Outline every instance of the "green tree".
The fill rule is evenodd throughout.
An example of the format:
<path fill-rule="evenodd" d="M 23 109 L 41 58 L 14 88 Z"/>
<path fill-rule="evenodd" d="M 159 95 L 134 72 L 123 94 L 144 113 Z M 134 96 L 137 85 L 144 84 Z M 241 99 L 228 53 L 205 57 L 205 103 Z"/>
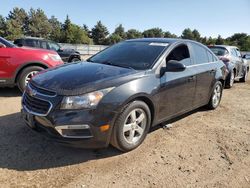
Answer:
<path fill-rule="evenodd" d="M 207 45 L 214 45 L 216 43 L 216 39 L 215 39 L 211 37 L 209 37 L 207 41 Z"/>
<path fill-rule="evenodd" d="M 43 37 L 48 38 L 50 34 L 52 29 L 48 19 L 46 15 L 43 10 L 39 8 L 36 10 L 32 8 L 31 8 L 29 12 L 29 16 L 28 31 L 28 35 L 35 37 Z"/>
<path fill-rule="evenodd" d="M 250 36 L 245 33 L 235 33 L 235 34 L 228 38 L 227 41 L 228 41 L 230 45 L 238 46 L 242 51 L 246 51 L 250 50 Z"/>
<path fill-rule="evenodd" d="M 122 37 L 117 34 L 113 33 L 114 34 L 111 34 L 108 38 L 106 43 L 109 44 L 114 44 L 119 42 L 125 39 L 122 38 Z"/>
<path fill-rule="evenodd" d="M 24 9 L 21 8 L 21 9 L 15 7 L 9 14 L 6 19 L 6 28 L 5 32 L 6 34 L 6 38 L 9 40 L 13 40 L 18 37 L 20 37 L 26 34 L 27 30 L 27 26 L 28 16 Z"/>
<path fill-rule="evenodd" d="M 62 37 L 61 41 L 65 43 L 70 43 L 72 42 L 74 37 L 73 34 L 73 26 L 70 19 L 68 15 L 67 14 L 66 19 L 63 25 L 62 30 Z"/>
<path fill-rule="evenodd" d="M 124 28 L 121 23 L 115 30 L 114 33 L 116 35 L 123 39 L 126 39 L 126 33 Z"/>
<path fill-rule="evenodd" d="M 172 32 L 166 31 L 164 34 L 164 38 L 177 38 L 177 35 L 170 33 Z"/>
<path fill-rule="evenodd" d="M 194 29 L 192 32 L 193 36 L 193 40 L 195 40 L 199 42 L 201 41 L 201 36 L 199 32 L 197 31 L 199 30 Z"/>
<path fill-rule="evenodd" d="M 215 42 L 216 45 L 223 45 L 224 43 L 224 39 L 220 36 L 222 35 L 218 35 L 218 36 Z"/>
<path fill-rule="evenodd" d="M 89 27 L 85 24 L 83 24 L 83 29 L 87 34 L 90 39 L 91 37 L 91 30 L 90 32 Z"/>
<path fill-rule="evenodd" d="M 105 45 L 109 42 L 107 42 L 107 37 L 109 33 L 107 28 L 105 28 L 107 27 L 103 25 L 101 21 L 98 21 L 96 25 L 95 25 L 93 29 L 92 27 L 92 36 L 94 43 L 94 44 Z"/>
<path fill-rule="evenodd" d="M 91 40 L 88 36 L 84 29 L 78 26 L 79 25 L 72 24 L 72 33 L 73 37 L 71 42 L 70 40 L 71 43 L 76 44 L 91 44 Z"/>
<path fill-rule="evenodd" d="M 126 32 L 127 39 L 129 39 L 142 38 L 143 36 L 141 32 L 135 29 L 131 29 Z"/>
<path fill-rule="evenodd" d="M 191 29 L 189 28 L 188 28 L 184 29 L 184 31 L 182 33 L 181 38 L 186 39 L 194 40 L 192 39 L 194 39 L 194 35 Z"/>
<path fill-rule="evenodd" d="M 160 37 L 164 37 L 164 31 L 163 33 L 162 29 L 158 28 L 154 28 L 146 30 L 143 32 L 143 36 L 146 38 L 151 38 Z"/>
<path fill-rule="evenodd" d="M 52 16 L 49 20 L 49 22 L 51 26 L 51 31 L 49 36 L 49 40 L 50 39 L 54 41 L 59 42 L 61 41 L 61 36 L 62 32 L 61 31 L 62 25 L 55 16 Z"/>
<path fill-rule="evenodd" d="M 0 16 L 0 36 L 5 37 L 6 35 L 6 22 L 5 18 L 1 15 Z"/>

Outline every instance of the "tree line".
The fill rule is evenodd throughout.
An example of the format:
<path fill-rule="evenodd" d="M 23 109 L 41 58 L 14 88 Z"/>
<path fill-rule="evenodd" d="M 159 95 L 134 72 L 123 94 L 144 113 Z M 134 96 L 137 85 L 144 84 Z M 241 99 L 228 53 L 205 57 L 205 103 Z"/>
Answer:
<path fill-rule="evenodd" d="M 94 27 L 90 29 L 85 24 L 81 26 L 72 23 L 68 15 L 62 24 L 55 16 L 48 17 L 42 9 L 35 9 L 31 8 L 27 13 L 23 8 L 17 8 L 17 7 L 10 11 L 7 17 L 0 16 L 0 36 L 1 36 L 9 40 L 13 40 L 25 36 L 40 37 L 63 43 L 84 44 L 110 45 L 127 39 L 140 38 L 162 37 L 169 38 L 179 38 L 195 40 L 206 45 L 223 44 L 238 46 L 242 51 L 250 51 L 250 35 L 243 33 L 237 33 L 227 38 L 223 38 L 219 35 L 217 38 L 207 37 L 202 37 L 198 30 L 192 30 L 189 28 L 184 29 L 180 37 L 168 31 L 164 31 L 160 28 L 154 28 L 148 29 L 142 32 L 138 30 L 134 29 L 125 30 L 122 24 L 116 27 L 113 33 L 110 33 L 105 25 L 99 20 Z"/>

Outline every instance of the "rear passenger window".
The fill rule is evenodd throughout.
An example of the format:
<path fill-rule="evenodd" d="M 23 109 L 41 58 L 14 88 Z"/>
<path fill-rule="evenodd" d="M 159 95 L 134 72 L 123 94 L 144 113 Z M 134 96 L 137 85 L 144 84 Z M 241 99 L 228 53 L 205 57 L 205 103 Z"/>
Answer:
<path fill-rule="evenodd" d="M 166 59 L 166 63 L 171 60 L 176 60 L 180 62 L 178 63 L 181 63 L 187 66 L 192 64 L 189 51 L 187 45 L 183 45 L 185 44 L 181 45 L 172 50 L 169 55 L 168 55 Z"/>
<path fill-rule="evenodd" d="M 207 50 L 203 47 L 197 44 L 193 43 L 192 45 L 193 47 L 194 55 L 196 62 L 196 64 L 201 64 L 210 62 L 208 57 Z"/>

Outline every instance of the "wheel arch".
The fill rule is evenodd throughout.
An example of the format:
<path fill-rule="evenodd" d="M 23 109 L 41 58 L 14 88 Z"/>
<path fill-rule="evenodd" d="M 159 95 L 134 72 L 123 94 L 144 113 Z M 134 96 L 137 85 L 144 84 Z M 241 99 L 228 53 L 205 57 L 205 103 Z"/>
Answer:
<path fill-rule="evenodd" d="M 154 104 L 152 100 L 151 101 L 150 97 L 145 94 L 138 94 L 136 95 L 135 95 L 131 97 L 122 104 L 123 108 L 121 108 L 120 112 L 130 103 L 134 101 L 141 101 L 145 103 L 146 103 L 149 108 L 151 115 L 151 128 L 154 122 L 156 109 Z"/>
<path fill-rule="evenodd" d="M 45 69 L 49 68 L 47 65 L 41 62 L 29 62 L 22 65 L 22 66 L 18 68 L 15 74 L 15 75 L 14 79 L 15 77 L 14 83 L 17 83 L 17 80 L 22 71 L 27 68 L 33 66 L 37 66 L 41 67 Z"/>

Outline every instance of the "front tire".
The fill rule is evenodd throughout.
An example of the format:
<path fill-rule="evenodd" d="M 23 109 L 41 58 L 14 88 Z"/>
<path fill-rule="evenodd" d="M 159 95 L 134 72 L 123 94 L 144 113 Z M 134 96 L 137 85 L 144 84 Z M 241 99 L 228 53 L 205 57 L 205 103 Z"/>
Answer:
<path fill-rule="evenodd" d="M 219 105 L 221 100 L 223 88 L 222 83 L 219 81 L 217 81 L 214 86 L 212 91 L 212 95 L 211 96 L 208 104 L 207 105 L 208 109 L 212 109 L 210 110 L 216 109 Z"/>
<path fill-rule="evenodd" d="M 17 79 L 17 83 L 18 87 L 22 93 L 24 91 L 26 86 L 33 76 L 39 72 L 39 71 L 44 70 L 44 68 L 37 66 L 32 66 L 28 67 L 23 70 L 22 71 L 19 75 Z"/>
<path fill-rule="evenodd" d="M 118 117 L 114 125 L 113 132 L 111 140 L 111 144 L 118 149 L 125 152 L 130 151 L 138 147 L 143 141 L 145 139 L 150 127 L 151 123 L 151 115 L 150 110 L 146 103 L 145 103 L 141 101 L 135 101 L 128 104 Z"/>

